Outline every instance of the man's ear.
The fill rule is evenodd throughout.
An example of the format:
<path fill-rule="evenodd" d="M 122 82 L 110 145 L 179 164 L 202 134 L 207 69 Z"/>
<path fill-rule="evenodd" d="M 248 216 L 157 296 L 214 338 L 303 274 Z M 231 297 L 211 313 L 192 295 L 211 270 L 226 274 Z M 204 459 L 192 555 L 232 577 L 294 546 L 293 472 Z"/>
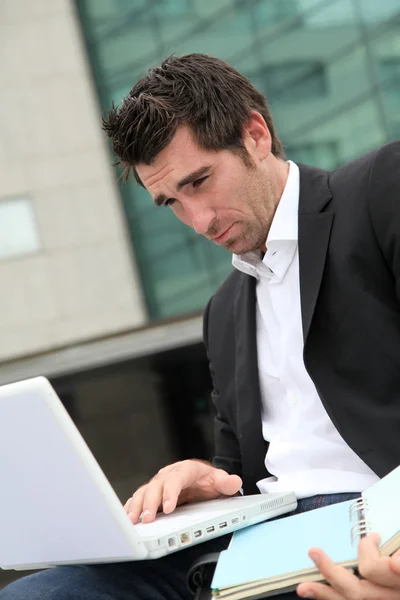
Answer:
<path fill-rule="evenodd" d="M 252 111 L 248 120 L 243 127 L 243 141 L 247 150 L 253 158 L 257 158 L 259 161 L 263 161 L 271 153 L 271 136 L 267 125 L 261 114 L 256 111 Z"/>

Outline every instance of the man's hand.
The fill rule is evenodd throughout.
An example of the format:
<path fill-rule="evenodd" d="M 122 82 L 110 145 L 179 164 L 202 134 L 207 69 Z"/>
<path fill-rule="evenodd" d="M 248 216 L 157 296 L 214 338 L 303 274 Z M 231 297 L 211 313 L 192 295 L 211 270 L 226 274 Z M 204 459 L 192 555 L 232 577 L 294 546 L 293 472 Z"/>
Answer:
<path fill-rule="evenodd" d="M 300 597 L 324 600 L 400 600 L 400 550 L 390 557 L 381 557 L 379 551 L 379 534 L 373 534 L 362 539 L 358 548 L 359 564 L 358 570 L 363 579 L 359 579 L 351 571 L 335 564 L 322 550 L 315 548 L 310 550 L 309 555 L 312 559 L 330 586 L 319 583 L 302 583 L 297 588 L 297 593 Z"/>
<path fill-rule="evenodd" d="M 126 503 L 124 508 L 133 523 L 137 523 L 142 513 L 142 522 L 148 523 L 154 520 L 157 512 L 161 507 L 165 514 L 171 513 L 179 505 L 192 501 L 209 500 L 218 498 L 222 496 L 231 496 L 236 494 L 242 486 L 242 481 L 238 475 L 230 475 L 226 472 L 200 460 L 185 460 L 162 468 L 148 483 L 138 489 Z"/>

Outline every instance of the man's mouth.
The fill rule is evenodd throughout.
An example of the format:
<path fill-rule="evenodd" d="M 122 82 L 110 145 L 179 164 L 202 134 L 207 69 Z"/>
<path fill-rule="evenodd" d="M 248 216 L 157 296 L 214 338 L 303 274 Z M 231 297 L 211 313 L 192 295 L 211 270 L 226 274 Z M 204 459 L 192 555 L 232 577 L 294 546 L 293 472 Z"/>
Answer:
<path fill-rule="evenodd" d="M 223 232 L 210 239 L 215 243 L 221 243 L 227 238 L 228 234 L 233 226 L 234 225 L 230 225 L 229 227 L 222 231 Z"/>

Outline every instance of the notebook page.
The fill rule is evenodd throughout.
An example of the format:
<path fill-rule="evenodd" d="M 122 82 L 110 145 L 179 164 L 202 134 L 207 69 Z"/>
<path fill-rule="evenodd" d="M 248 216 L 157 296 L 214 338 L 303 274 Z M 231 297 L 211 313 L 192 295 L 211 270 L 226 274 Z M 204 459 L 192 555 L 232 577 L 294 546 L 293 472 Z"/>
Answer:
<path fill-rule="evenodd" d="M 351 544 L 350 530 L 353 523 L 349 519 L 349 508 L 353 501 L 349 501 L 253 526 L 235 533 L 229 548 L 221 553 L 212 583 L 212 590 L 243 584 L 247 582 L 279 577 L 292 572 L 315 568 L 314 564 L 308 556 L 308 550 L 314 546 L 322 547 L 335 562 L 355 560 L 357 553 L 357 548 Z"/>
<path fill-rule="evenodd" d="M 369 523 L 371 532 L 379 532 L 381 539 L 381 544 L 385 543 L 392 537 L 400 531 L 400 467 L 398 467 L 378 482 L 363 492 L 362 496 L 366 502 L 366 516 Z"/>

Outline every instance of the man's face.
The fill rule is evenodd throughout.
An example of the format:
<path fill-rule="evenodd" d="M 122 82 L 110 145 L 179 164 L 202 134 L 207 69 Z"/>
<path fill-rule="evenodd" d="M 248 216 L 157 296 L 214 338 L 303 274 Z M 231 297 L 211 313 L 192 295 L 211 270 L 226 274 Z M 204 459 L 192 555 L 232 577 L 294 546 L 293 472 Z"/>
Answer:
<path fill-rule="evenodd" d="M 165 149 L 161 151 L 151 165 L 138 164 L 136 168 L 138 175 L 157 205 L 167 205 L 182 222 L 191 227 L 198 233 L 236 254 L 240 254 L 263 247 L 271 224 L 276 204 L 276 194 L 265 159 L 260 161 L 260 154 L 257 150 L 257 143 L 245 137 L 244 142 L 249 153 L 250 165 L 246 164 L 241 156 L 226 150 L 213 152 L 200 148 L 188 127 L 182 126 L 177 131 L 172 140 Z"/>

